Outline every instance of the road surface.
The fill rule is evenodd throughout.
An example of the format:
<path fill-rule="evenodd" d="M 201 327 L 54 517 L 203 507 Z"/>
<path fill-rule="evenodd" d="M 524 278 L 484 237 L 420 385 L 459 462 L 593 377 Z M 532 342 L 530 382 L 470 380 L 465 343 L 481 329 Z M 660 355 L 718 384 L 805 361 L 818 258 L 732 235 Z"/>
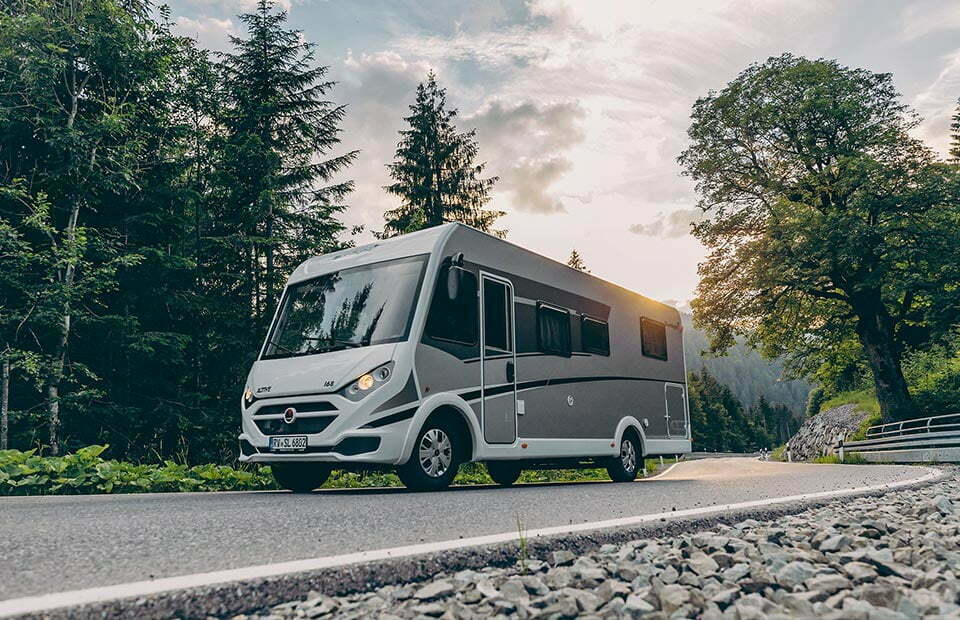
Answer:
<path fill-rule="evenodd" d="M 602 482 L 522 485 L 513 488 L 467 487 L 436 493 L 414 493 L 398 489 L 330 490 L 301 496 L 283 492 L 250 492 L 0 498 L 0 601 L 102 586 L 273 563 L 516 531 L 518 514 L 524 528 L 535 529 L 702 507 L 898 482 L 919 478 L 927 470 L 895 465 L 860 466 L 783 464 L 739 457 L 683 462 L 657 478 L 626 485 Z"/>

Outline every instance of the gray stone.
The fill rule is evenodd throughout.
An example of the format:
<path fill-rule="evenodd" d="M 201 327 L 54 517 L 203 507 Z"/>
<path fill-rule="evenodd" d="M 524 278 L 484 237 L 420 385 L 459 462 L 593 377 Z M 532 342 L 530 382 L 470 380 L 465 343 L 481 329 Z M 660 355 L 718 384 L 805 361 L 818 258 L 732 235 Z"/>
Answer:
<path fill-rule="evenodd" d="M 776 579 L 779 584 L 786 588 L 791 589 L 809 579 L 816 574 L 816 570 L 810 563 L 799 561 L 794 561 L 785 565 L 775 573 Z"/>
<path fill-rule="evenodd" d="M 646 614 L 655 611 L 655 607 L 643 598 L 634 594 L 627 597 L 623 609 L 624 613 L 633 615 Z"/>
<path fill-rule="evenodd" d="M 805 585 L 808 590 L 824 592 L 829 595 L 841 590 L 850 588 L 851 585 L 849 580 L 841 575 L 837 574 L 825 574 L 823 575 L 817 575 L 805 581 Z"/>
<path fill-rule="evenodd" d="M 932 500 L 931 504 L 940 514 L 945 516 L 953 513 L 953 506 L 951 500 L 942 495 L 939 495 Z"/>
<path fill-rule="evenodd" d="M 499 594 L 504 598 L 515 603 L 525 603 L 529 602 L 529 595 L 523 582 L 518 577 L 507 581 L 500 585 L 499 589 Z"/>
<path fill-rule="evenodd" d="M 821 542 L 818 548 L 821 552 L 828 553 L 837 552 L 842 550 L 850 545 L 851 539 L 847 536 L 839 533 L 838 535 L 832 536 Z"/>
<path fill-rule="evenodd" d="M 850 562 L 843 565 L 842 570 L 848 577 L 856 583 L 861 583 L 875 580 L 877 576 L 877 572 L 871 565 L 861 562 Z"/>
<path fill-rule="evenodd" d="M 658 596 L 660 603 L 660 607 L 663 612 L 669 615 L 690 601 L 690 592 L 684 587 L 677 585 L 666 585 L 659 591 Z"/>
<path fill-rule="evenodd" d="M 555 566 L 564 566 L 573 564 L 577 557 L 573 552 L 566 550 L 558 550 L 552 552 L 550 555 L 550 561 Z"/>
<path fill-rule="evenodd" d="M 415 593 L 415 598 L 422 601 L 431 601 L 439 598 L 443 598 L 449 596 L 455 592 L 454 586 L 450 582 L 443 580 L 430 582 Z"/>
<path fill-rule="evenodd" d="M 715 574 L 719 568 L 718 563 L 712 558 L 702 551 L 695 551 L 691 556 L 689 560 L 690 567 L 698 576 L 703 577 Z"/>

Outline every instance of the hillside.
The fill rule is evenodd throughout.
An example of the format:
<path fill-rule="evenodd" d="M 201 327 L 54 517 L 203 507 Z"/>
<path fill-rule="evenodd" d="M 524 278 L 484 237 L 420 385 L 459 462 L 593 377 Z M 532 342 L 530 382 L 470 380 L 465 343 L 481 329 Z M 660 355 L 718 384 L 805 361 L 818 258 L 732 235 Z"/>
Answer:
<path fill-rule="evenodd" d="M 704 333 L 693 327 L 691 314 L 682 313 L 688 372 L 699 371 L 704 367 L 721 383 L 729 387 L 736 397 L 748 408 L 754 406 L 763 395 L 770 403 L 783 403 L 798 417 L 802 417 L 811 383 L 801 380 L 782 380 L 783 365 L 775 360 L 767 360 L 757 352 L 740 343 L 735 346 L 724 357 L 711 357 L 701 355 L 708 347 L 708 339 Z"/>

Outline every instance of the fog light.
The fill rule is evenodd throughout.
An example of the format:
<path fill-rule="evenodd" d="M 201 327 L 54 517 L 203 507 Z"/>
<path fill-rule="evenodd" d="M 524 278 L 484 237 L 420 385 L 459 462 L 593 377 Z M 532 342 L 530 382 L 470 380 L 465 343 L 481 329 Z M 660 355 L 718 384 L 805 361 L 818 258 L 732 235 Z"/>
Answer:
<path fill-rule="evenodd" d="M 377 377 L 381 381 L 385 381 L 389 378 L 390 374 L 390 369 L 387 367 L 383 367 L 376 371 Z"/>
<path fill-rule="evenodd" d="M 360 389 L 364 391 L 368 390 L 373 387 L 375 382 L 374 377 L 370 374 L 366 374 L 358 379 L 357 384 Z"/>

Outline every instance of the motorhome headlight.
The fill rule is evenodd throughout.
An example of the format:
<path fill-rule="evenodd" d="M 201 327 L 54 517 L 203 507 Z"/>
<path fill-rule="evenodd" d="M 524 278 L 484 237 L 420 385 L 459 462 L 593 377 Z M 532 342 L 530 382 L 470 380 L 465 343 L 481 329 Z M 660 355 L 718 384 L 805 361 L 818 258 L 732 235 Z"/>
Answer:
<path fill-rule="evenodd" d="M 245 406 L 249 406 L 254 401 L 255 397 L 253 392 L 250 387 L 246 387 L 243 394 L 243 398 Z"/>
<path fill-rule="evenodd" d="M 375 386 L 375 380 L 372 374 L 366 374 L 357 379 L 357 385 L 360 391 L 365 391 L 369 390 Z"/>
<path fill-rule="evenodd" d="M 393 362 L 389 362 L 361 376 L 356 380 L 347 386 L 343 391 L 344 395 L 352 400 L 358 400 L 388 381 L 392 375 Z"/>

